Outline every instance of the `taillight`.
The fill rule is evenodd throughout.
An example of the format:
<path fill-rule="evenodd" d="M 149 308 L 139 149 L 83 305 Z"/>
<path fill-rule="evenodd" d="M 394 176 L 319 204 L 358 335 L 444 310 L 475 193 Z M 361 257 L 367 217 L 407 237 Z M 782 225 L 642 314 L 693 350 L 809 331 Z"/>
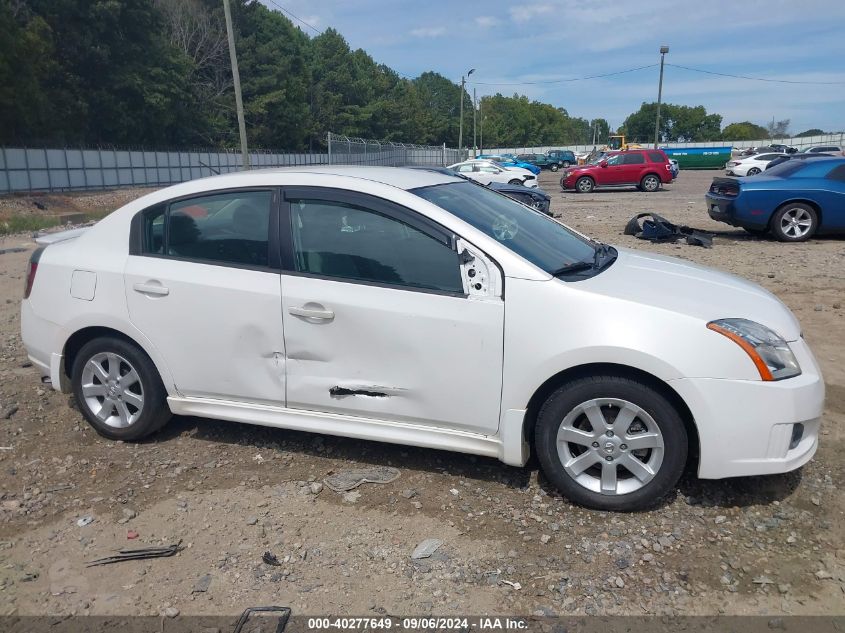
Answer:
<path fill-rule="evenodd" d="M 23 298 L 28 299 L 31 293 L 35 278 L 38 266 L 37 262 L 30 261 L 28 264 L 28 268 L 25 285 L 24 294 Z"/>

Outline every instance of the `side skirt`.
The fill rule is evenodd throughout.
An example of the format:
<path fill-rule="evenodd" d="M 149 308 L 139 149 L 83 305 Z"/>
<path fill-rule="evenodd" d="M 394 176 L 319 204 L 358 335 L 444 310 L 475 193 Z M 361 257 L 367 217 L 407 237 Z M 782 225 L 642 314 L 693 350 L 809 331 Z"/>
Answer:
<path fill-rule="evenodd" d="M 171 412 L 176 415 L 194 416 L 345 437 L 438 449 L 486 456 L 502 459 L 504 452 L 502 442 L 498 436 L 491 436 L 397 422 L 374 420 L 359 417 L 294 409 L 277 406 L 212 399 L 179 397 L 172 396 L 167 399 Z"/>

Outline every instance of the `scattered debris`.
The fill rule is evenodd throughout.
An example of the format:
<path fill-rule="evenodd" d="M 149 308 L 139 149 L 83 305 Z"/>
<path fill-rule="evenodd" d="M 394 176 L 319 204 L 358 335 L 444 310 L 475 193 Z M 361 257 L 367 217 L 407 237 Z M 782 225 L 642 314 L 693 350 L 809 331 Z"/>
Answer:
<path fill-rule="evenodd" d="M 516 590 L 520 590 L 522 587 L 520 583 L 519 582 L 515 582 L 503 579 L 500 579 L 499 582 L 503 584 L 508 585 L 512 587 Z"/>
<path fill-rule="evenodd" d="M 163 547 L 155 547 L 135 549 L 122 549 L 118 551 L 118 554 L 88 562 L 85 567 L 90 567 L 109 564 L 131 560 L 140 560 L 172 556 L 182 549 L 181 546 L 181 540 L 175 544 Z"/>
<path fill-rule="evenodd" d="M 356 503 L 359 498 L 360 498 L 361 494 L 358 490 L 354 490 L 343 494 L 343 501 L 349 503 Z"/>
<path fill-rule="evenodd" d="M 252 607 L 245 609 L 236 623 L 233 633 L 241 633 L 250 617 L 253 613 L 280 613 L 275 628 L 267 630 L 272 630 L 276 633 L 282 633 L 285 629 L 291 614 L 291 609 L 287 607 L 268 606 L 262 607 Z"/>
<path fill-rule="evenodd" d="M 75 486 L 69 483 L 59 484 L 46 488 L 46 492 L 51 493 L 59 491 L 73 489 Z"/>
<path fill-rule="evenodd" d="M 410 557 L 414 560 L 418 560 L 428 558 L 442 545 L 442 541 L 435 538 L 430 538 L 419 543 L 413 551 Z"/>
<path fill-rule="evenodd" d="M 278 559 L 277 556 L 266 550 L 262 557 L 262 561 L 267 564 L 273 566 L 280 566 L 281 564 Z"/>
<path fill-rule="evenodd" d="M 624 234 L 653 242 L 676 242 L 684 238 L 687 244 L 711 248 L 713 239 L 711 235 L 686 226 L 676 226 L 658 214 L 646 212 L 635 215 L 627 224 L 624 230 Z M 639 219 L 646 217 L 652 218 L 643 221 L 640 227 Z"/>
<path fill-rule="evenodd" d="M 139 533 L 137 531 L 133 530 L 129 530 L 127 533 L 127 539 L 129 540 L 133 540 L 138 538 L 139 537 Z"/>
<path fill-rule="evenodd" d="M 340 493 L 348 492 L 364 483 L 370 483 L 385 484 L 390 483 L 397 479 L 400 475 L 400 471 L 396 468 L 385 466 L 375 466 L 370 468 L 344 470 L 330 475 L 324 479 L 324 484 L 334 491 Z"/>
<path fill-rule="evenodd" d="M 75 524 L 79 527 L 83 527 L 88 525 L 94 522 L 94 517 L 89 515 L 78 518 Z"/>
<path fill-rule="evenodd" d="M 205 574 L 198 579 L 192 589 L 192 593 L 203 593 L 207 592 L 210 587 L 212 580 L 212 576 L 209 574 Z"/>
<path fill-rule="evenodd" d="M 9 419 L 18 412 L 19 408 L 17 405 L 12 405 L 3 410 L 2 417 L 5 419 Z"/>
<path fill-rule="evenodd" d="M 323 484 L 319 482 L 311 482 L 309 485 L 309 489 L 312 495 L 317 495 L 321 492 L 323 488 Z"/>
<path fill-rule="evenodd" d="M 172 607 L 168 607 L 163 611 L 164 616 L 170 618 L 174 618 L 178 616 L 180 612 L 178 608 Z"/>

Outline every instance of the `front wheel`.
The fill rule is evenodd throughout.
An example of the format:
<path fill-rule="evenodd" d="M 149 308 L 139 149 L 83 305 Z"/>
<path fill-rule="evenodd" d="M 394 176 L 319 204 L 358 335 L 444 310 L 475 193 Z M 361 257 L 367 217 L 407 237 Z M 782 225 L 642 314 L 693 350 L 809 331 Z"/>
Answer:
<path fill-rule="evenodd" d="M 660 180 L 657 176 L 652 174 L 644 176 L 640 184 L 641 189 L 646 192 L 653 192 L 657 191 L 660 186 Z"/>
<path fill-rule="evenodd" d="M 792 242 L 798 242 L 807 240 L 815 233 L 818 227 L 818 216 L 815 210 L 807 204 L 799 203 L 788 203 L 780 208 L 774 215 L 771 222 L 772 233 L 781 241 Z"/>
<path fill-rule="evenodd" d="M 591 193 L 593 190 L 595 185 L 593 180 L 588 177 L 580 177 L 576 182 L 575 187 L 578 192 L 583 193 Z"/>
<path fill-rule="evenodd" d="M 557 172 L 559 168 L 559 165 L 555 163 L 550 166 L 550 170 L 553 172 Z"/>
<path fill-rule="evenodd" d="M 101 337 L 86 343 L 76 355 L 72 369 L 72 387 L 75 398 L 81 412 L 92 427 L 102 436 L 117 440 L 138 440 L 159 430 L 172 416 L 166 401 L 166 392 L 155 366 L 146 354 L 132 343 L 116 337 Z"/>
<path fill-rule="evenodd" d="M 688 454 L 688 439 L 683 420 L 673 405 L 660 393 L 644 382 L 620 376 L 600 375 L 577 379 L 560 387 L 547 399 L 538 416 L 534 438 L 535 448 L 543 473 L 563 494 L 576 503 L 599 510 L 634 511 L 649 507 L 672 490 L 683 472 Z"/>

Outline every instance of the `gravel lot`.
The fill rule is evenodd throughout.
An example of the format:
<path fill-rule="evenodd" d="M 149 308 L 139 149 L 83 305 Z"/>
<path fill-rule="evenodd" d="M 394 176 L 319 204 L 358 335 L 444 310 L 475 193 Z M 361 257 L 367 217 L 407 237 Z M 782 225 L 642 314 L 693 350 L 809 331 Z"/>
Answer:
<path fill-rule="evenodd" d="M 613 191 L 581 195 L 560 193 L 554 174 L 542 173 L 541 183 L 553 196 L 553 210 L 571 226 L 607 242 L 679 256 L 747 277 L 773 291 L 796 313 L 825 373 L 828 397 L 821 446 L 815 460 L 799 472 L 781 476 L 714 481 L 685 477 L 674 495 L 653 511 L 618 516 L 575 508 L 548 486 L 533 465 L 523 469 L 510 468 L 491 459 L 189 418 L 177 418 L 148 443 L 128 444 L 105 441 L 90 430 L 68 396 L 41 387 L 20 343 L 18 305 L 31 238 L 23 234 L 0 239 L 0 250 L 23 246 L 28 251 L 0 254 L 0 447 L 0 614 L 233 614 L 255 604 L 288 604 L 297 613 L 342 615 L 495 613 L 538 614 L 845 614 L 844 465 L 845 377 L 844 240 L 831 237 L 793 246 L 753 237 L 707 219 L 702 195 L 715 172 L 682 172 L 676 183 L 659 192 Z M 674 221 L 718 233 L 712 250 L 683 245 L 653 245 L 621 234 L 627 219 L 641 211 L 656 211 Z M 401 476 L 389 485 L 367 484 L 342 496 L 320 483 L 332 472 L 369 466 L 397 466 Z M 184 548 L 176 557 L 88 568 L 83 563 L 121 548 L 171 544 L 181 540 Z M 439 538 L 443 543 L 431 558 L 412 560 L 410 553 L 425 538 Z M 265 550 L 277 555 L 278 567 L 261 562 Z M 85 204 L 108 205 L 89 192 Z M 101 194 L 125 201 L 133 192 Z M 78 528 L 78 518 L 92 516 L 91 524 Z"/>

